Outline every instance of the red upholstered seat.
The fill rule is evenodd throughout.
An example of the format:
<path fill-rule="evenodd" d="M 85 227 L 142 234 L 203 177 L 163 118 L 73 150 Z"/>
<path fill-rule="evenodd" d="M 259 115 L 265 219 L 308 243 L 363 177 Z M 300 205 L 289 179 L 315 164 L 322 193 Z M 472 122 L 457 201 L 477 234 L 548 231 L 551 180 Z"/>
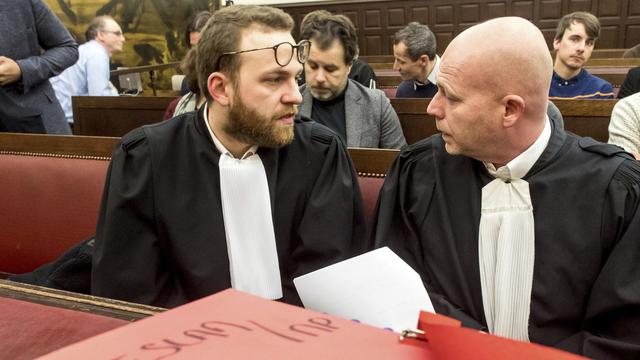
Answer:
<path fill-rule="evenodd" d="M 12 273 L 21 273 L 31 271 L 37 267 L 55 259 L 73 245 L 95 233 L 98 212 L 108 164 L 108 160 L 95 160 L 54 157 L 0 154 L 0 232 L 0 271 Z"/>
<path fill-rule="evenodd" d="M 79 311 L 75 311 L 7 298 L 0 298 L 0 349 L 2 349 L 2 358 L 15 360 L 22 359 L 32 359 L 71 344 L 129 323 L 128 321 Z"/>
<path fill-rule="evenodd" d="M 379 192 L 384 182 L 384 178 L 376 177 L 370 177 L 358 176 L 358 182 L 361 190 L 363 201 L 363 208 L 366 221 L 370 224 L 372 224 L 375 208 L 377 201 Z"/>

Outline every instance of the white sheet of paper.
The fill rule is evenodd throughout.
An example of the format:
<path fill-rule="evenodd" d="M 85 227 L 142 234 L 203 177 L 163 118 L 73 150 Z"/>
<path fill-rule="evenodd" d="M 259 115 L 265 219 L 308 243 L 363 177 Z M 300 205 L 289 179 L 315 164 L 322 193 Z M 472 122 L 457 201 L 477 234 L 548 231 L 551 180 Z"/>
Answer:
<path fill-rule="evenodd" d="M 384 247 L 295 278 L 294 284 L 305 308 L 322 312 L 348 319 L 356 320 L 376 327 L 389 328 L 396 332 L 416 328 L 420 310 L 435 312 L 426 290 L 418 273 L 387 247 Z"/>

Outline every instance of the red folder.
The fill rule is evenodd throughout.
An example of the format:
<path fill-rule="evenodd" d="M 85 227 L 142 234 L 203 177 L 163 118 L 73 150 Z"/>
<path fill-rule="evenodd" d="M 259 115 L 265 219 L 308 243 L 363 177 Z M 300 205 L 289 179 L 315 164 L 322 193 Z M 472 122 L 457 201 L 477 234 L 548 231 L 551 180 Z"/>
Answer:
<path fill-rule="evenodd" d="M 398 334 L 331 316 L 276 302 L 266 300 L 229 289 L 219 293 L 83 341 L 46 355 L 41 359 L 139 359 L 373 359 L 432 359 L 427 348 L 418 342 L 403 343 L 399 341 Z"/>
<path fill-rule="evenodd" d="M 450 359 L 499 360 L 524 360 L 531 359 L 542 360 L 546 359 L 553 360 L 576 360 L 585 358 L 574 354 L 536 344 L 528 343 L 504 338 L 461 327 L 459 321 L 443 316 L 425 312 L 421 312 L 418 326 L 423 332 L 421 337 L 428 347 L 432 358 L 446 360 Z"/>
<path fill-rule="evenodd" d="M 468 329 L 461 328 L 458 321 L 437 314 L 422 313 L 418 322 L 419 326 L 424 332 L 420 339 L 400 339 L 398 334 L 340 318 L 260 298 L 230 289 L 165 312 L 113 330 L 45 355 L 42 359 L 116 359 L 120 360 L 169 359 L 331 359 L 418 359 L 422 360 L 437 359 L 552 359 L 569 360 L 582 358 L 575 355 L 538 345 L 510 340 Z"/>

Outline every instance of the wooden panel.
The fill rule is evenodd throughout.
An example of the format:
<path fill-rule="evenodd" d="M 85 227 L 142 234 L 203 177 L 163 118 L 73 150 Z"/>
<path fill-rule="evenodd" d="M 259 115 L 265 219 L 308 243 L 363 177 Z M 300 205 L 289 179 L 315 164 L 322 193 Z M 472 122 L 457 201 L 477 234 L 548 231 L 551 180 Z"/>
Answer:
<path fill-rule="evenodd" d="M 65 155 L 73 156 L 110 158 L 112 152 L 116 145 L 119 138 L 113 137 L 70 136 L 57 135 L 0 133 L 0 152 L 33 153 Z"/>
<path fill-rule="evenodd" d="M 361 27 L 361 24 L 358 18 L 358 12 L 356 11 L 343 11 L 342 14 L 349 18 L 357 29 Z"/>
<path fill-rule="evenodd" d="M 373 54 L 382 54 L 386 52 L 383 50 L 382 43 L 381 45 L 382 40 L 381 36 L 377 35 L 366 35 L 365 42 L 364 52 L 362 53 Z"/>
<path fill-rule="evenodd" d="M 599 18 L 608 17 L 616 17 L 620 15 L 622 8 L 622 0 L 599 0 L 598 9 L 598 14 Z"/>
<path fill-rule="evenodd" d="M 368 10 L 364 12 L 365 16 L 364 21 L 364 29 L 367 30 L 380 30 L 382 27 L 382 17 L 379 10 L 375 9 L 377 10 Z"/>
<path fill-rule="evenodd" d="M 516 1 L 512 3 L 513 15 L 515 16 L 522 17 L 530 20 L 534 20 L 534 6 L 533 1 Z"/>
<path fill-rule="evenodd" d="M 435 120 L 433 116 L 427 114 L 426 111 L 430 99 L 390 99 L 391 103 L 399 117 L 405 138 L 408 144 L 412 144 L 418 141 L 428 137 L 438 132 L 435 125 Z"/>
<path fill-rule="evenodd" d="M 603 28 L 602 34 L 596 46 L 600 48 L 628 48 L 640 42 L 640 1 L 636 0 L 431 0 L 427 1 L 417 0 L 377 0 L 373 1 L 360 1 L 334 2 L 310 5 L 302 3 L 279 5 L 297 19 L 301 17 L 297 14 L 305 14 L 312 10 L 321 9 L 348 14 L 357 24 L 359 37 L 369 36 L 369 39 L 360 39 L 361 55 L 392 54 L 391 39 L 396 31 L 411 21 L 418 21 L 429 26 L 436 35 L 438 43 L 437 53 L 441 54 L 455 35 L 472 25 L 485 20 L 502 16 L 519 16 L 529 19 L 541 29 L 550 49 L 558 20 L 565 14 L 575 11 L 589 11 L 600 18 Z M 378 39 L 383 42 L 373 45 L 372 39 Z"/>
<path fill-rule="evenodd" d="M 617 25 L 609 25 L 607 26 L 601 26 L 601 31 L 600 36 L 598 40 L 598 44 L 603 43 L 604 43 L 611 44 L 609 43 L 617 44 L 618 42 L 618 37 L 620 32 L 619 29 L 620 27 Z"/>
<path fill-rule="evenodd" d="M 487 4 L 487 19 L 506 16 L 507 14 L 506 8 L 506 4 L 503 2 L 492 2 Z"/>
<path fill-rule="evenodd" d="M 459 14 L 459 24 L 475 24 L 479 22 L 481 18 L 480 15 L 480 4 L 461 4 L 458 10 Z"/>
<path fill-rule="evenodd" d="M 565 127 L 566 130 L 582 136 L 587 136 L 602 142 L 607 142 L 608 138 L 608 125 L 612 110 L 618 100 L 554 100 L 554 103 L 563 115 Z"/>
<path fill-rule="evenodd" d="M 174 98 L 170 97 L 131 97 L 81 96 L 72 98 L 74 121 L 74 135 L 109 136 L 119 137 L 134 129 L 143 125 L 150 124 L 162 121 L 163 114 L 167 106 Z"/>
<path fill-rule="evenodd" d="M 75 293 L 8 281 L 0 280 L 0 297 L 14 299 L 77 311 L 86 312 L 99 315 L 131 321 L 137 320 L 143 318 L 165 311 L 165 309 L 161 308 L 111 299 L 94 296 Z"/>
<path fill-rule="evenodd" d="M 411 9 L 411 14 L 410 21 L 416 21 L 422 24 L 426 24 L 428 25 L 430 20 L 429 17 L 429 8 L 427 7 L 415 7 Z"/>
<path fill-rule="evenodd" d="M 454 7 L 451 5 L 445 5 L 441 6 L 436 6 L 436 14 L 435 25 L 453 25 L 454 21 Z"/>
<path fill-rule="evenodd" d="M 539 18 L 542 20 L 552 20 L 555 22 L 563 16 L 562 11 L 562 5 L 560 0 L 542 0 L 539 11 Z"/>
<path fill-rule="evenodd" d="M 349 153 L 359 176 L 368 176 L 381 177 L 386 174 L 391 164 L 395 160 L 400 150 L 388 149 L 351 148 L 348 148 Z"/>
<path fill-rule="evenodd" d="M 405 8 L 396 8 L 392 9 L 389 9 L 387 13 L 388 22 L 388 26 L 392 28 L 399 29 L 404 27 L 408 22 L 406 18 L 405 12 Z"/>
<path fill-rule="evenodd" d="M 569 3 L 569 9 L 568 13 L 578 11 L 584 11 L 591 12 L 592 10 L 592 1 L 590 0 L 570 0 Z"/>
<path fill-rule="evenodd" d="M 638 44 L 640 44 L 640 24 L 636 25 L 627 25 L 625 33 L 626 37 L 624 45 L 625 48 L 630 48 Z"/>
<path fill-rule="evenodd" d="M 640 1 L 635 0 L 629 0 L 628 9 L 628 15 L 631 16 L 640 16 Z"/>
<path fill-rule="evenodd" d="M 566 129 L 581 136 L 589 136 L 599 141 L 606 142 L 608 138 L 608 125 L 611 112 L 617 100 L 553 100 L 563 116 Z M 390 99 L 391 103 L 399 117 L 404 134 L 409 145 L 438 132 L 436 128 L 434 118 L 426 113 L 426 109 L 431 99 Z"/>

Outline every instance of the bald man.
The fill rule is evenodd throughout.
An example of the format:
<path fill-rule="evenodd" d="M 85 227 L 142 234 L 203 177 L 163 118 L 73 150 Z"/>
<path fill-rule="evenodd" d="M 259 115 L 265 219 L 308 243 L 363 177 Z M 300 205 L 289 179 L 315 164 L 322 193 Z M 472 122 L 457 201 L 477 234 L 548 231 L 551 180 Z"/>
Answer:
<path fill-rule="evenodd" d="M 426 111 L 434 116 L 440 133 L 406 148 L 394 163 L 381 191 L 374 231 L 376 246 L 388 246 L 405 259 L 421 276 L 437 312 L 457 318 L 465 325 L 514 339 L 534 342 L 597 358 L 638 358 L 640 350 L 640 215 L 637 211 L 640 200 L 640 165 L 619 148 L 564 132 L 546 113 L 547 97 L 552 71 L 552 61 L 541 32 L 532 24 L 522 18 L 499 18 L 471 27 L 453 40 L 443 55 L 437 83 L 439 89 Z"/>

